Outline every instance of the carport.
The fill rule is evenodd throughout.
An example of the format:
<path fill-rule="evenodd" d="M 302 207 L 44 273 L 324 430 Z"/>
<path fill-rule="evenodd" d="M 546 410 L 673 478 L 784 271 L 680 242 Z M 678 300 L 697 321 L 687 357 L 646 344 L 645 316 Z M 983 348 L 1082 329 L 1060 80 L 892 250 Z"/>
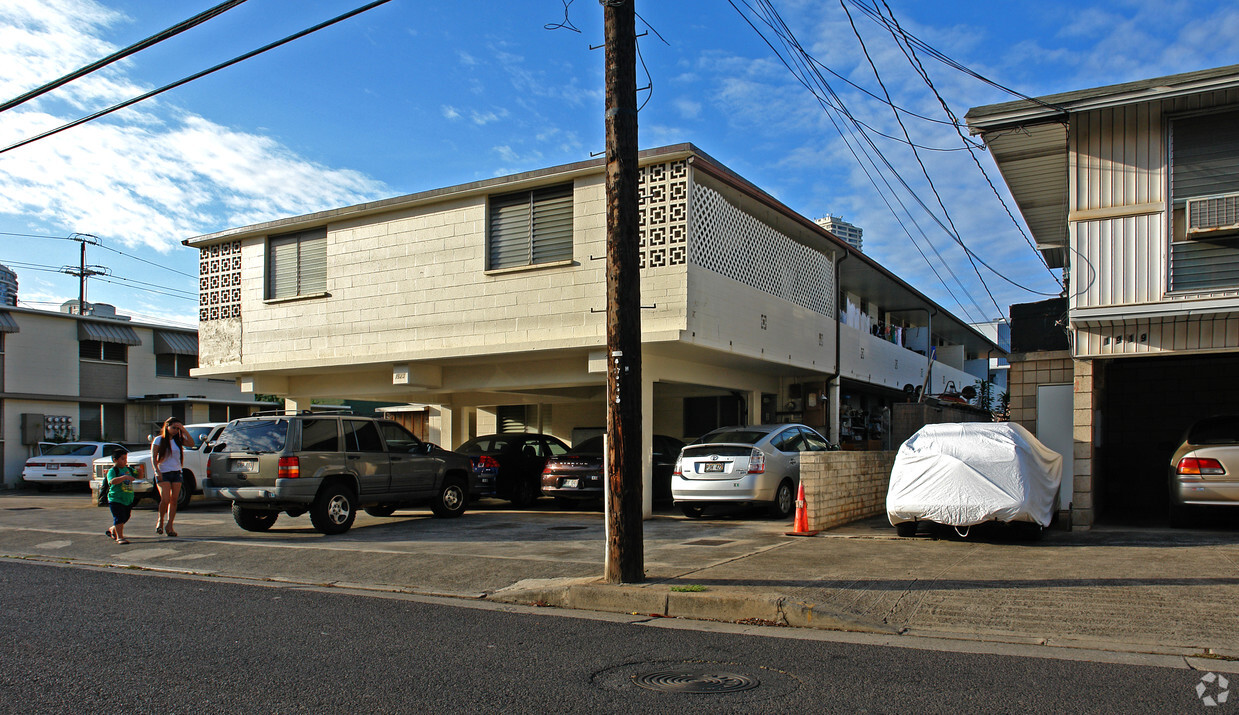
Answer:
<path fill-rule="evenodd" d="M 1166 519 L 1168 503 L 1168 462 L 1188 426 L 1197 419 L 1213 415 L 1239 412 L 1239 353 L 1208 355 L 1125 358 L 1105 361 L 1098 446 L 1100 468 L 1097 473 L 1096 493 L 1098 516 L 1101 521 L 1161 521 Z"/>

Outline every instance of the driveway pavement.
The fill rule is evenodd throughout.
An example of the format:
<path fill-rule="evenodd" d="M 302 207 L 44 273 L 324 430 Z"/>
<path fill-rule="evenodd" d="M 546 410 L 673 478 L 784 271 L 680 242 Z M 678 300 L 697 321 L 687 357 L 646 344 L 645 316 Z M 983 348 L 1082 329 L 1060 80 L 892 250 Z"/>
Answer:
<path fill-rule="evenodd" d="M 328 538 L 313 531 L 307 516 L 280 519 L 270 533 L 249 533 L 235 526 L 226 505 L 199 503 L 177 517 L 178 538 L 156 537 L 152 509 L 140 506 L 125 532 L 133 544 L 119 547 L 102 534 L 110 522 L 107 510 L 91 506 L 87 493 L 0 493 L 0 557 L 42 560 L 393 591 L 649 615 L 822 628 L 906 636 L 924 636 L 1239 659 L 1239 527 L 1223 523 L 1205 531 L 1099 528 L 1089 532 L 1052 531 L 1040 542 L 1015 541 L 997 534 L 966 539 L 941 534 L 902 539 L 879 517 L 806 538 L 786 537 L 788 524 L 747 515 L 695 521 L 668 514 L 655 515 L 644 527 L 647 582 L 613 587 L 599 583 L 604 558 L 603 515 L 588 511 L 518 511 L 488 499 L 458 519 L 436 519 L 417 509 L 381 519 L 361 514 L 351 532 Z"/>

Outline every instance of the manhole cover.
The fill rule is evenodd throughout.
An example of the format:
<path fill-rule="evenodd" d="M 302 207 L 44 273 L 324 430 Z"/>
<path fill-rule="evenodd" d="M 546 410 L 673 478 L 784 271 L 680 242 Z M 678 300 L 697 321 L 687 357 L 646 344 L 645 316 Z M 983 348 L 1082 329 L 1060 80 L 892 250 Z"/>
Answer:
<path fill-rule="evenodd" d="M 561 531 L 567 531 L 584 530 L 589 527 L 583 526 L 556 526 L 554 527 L 549 527 L 548 530 Z"/>
<path fill-rule="evenodd" d="M 694 541 L 686 542 L 686 545 L 711 546 L 719 546 L 734 543 L 730 540 L 714 539 L 699 539 Z"/>
<path fill-rule="evenodd" d="M 773 668 L 734 662 L 691 661 L 655 661 L 619 664 L 597 672 L 590 678 L 595 687 L 609 692 L 626 694 L 634 703 L 651 702 L 656 698 L 665 703 L 665 698 L 678 694 L 725 699 L 730 706 L 739 707 L 745 704 L 775 701 L 787 697 L 801 687 L 799 679 L 789 673 Z"/>
<path fill-rule="evenodd" d="M 660 671 L 634 676 L 633 680 L 638 686 L 652 690 L 673 693 L 716 694 L 746 691 L 760 686 L 760 680 L 738 673 L 727 672 L 716 667 L 703 666 Z"/>

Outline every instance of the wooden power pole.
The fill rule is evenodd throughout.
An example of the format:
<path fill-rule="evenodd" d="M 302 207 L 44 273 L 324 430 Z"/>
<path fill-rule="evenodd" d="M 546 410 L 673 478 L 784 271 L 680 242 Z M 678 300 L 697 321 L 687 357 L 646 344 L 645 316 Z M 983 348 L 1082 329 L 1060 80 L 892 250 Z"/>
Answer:
<path fill-rule="evenodd" d="M 599 0 L 604 9 L 606 82 L 607 358 L 607 416 L 609 484 L 608 538 L 604 580 L 609 583 L 636 583 L 644 580 L 641 439 L 642 398 L 639 253 L 639 183 L 636 78 L 635 0 Z"/>

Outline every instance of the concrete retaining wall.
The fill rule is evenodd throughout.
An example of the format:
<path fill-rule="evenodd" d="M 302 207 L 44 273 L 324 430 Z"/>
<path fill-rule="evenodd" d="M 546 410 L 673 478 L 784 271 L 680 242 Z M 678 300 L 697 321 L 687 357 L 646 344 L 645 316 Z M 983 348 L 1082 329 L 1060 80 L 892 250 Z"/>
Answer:
<path fill-rule="evenodd" d="M 896 455 L 896 451 L 878 451 L 858 452 L 841 451 L 801 453 L 801 480 L 805 489 L 809 530 L 823 530 L 884 513 L 890 475 Z"/>

